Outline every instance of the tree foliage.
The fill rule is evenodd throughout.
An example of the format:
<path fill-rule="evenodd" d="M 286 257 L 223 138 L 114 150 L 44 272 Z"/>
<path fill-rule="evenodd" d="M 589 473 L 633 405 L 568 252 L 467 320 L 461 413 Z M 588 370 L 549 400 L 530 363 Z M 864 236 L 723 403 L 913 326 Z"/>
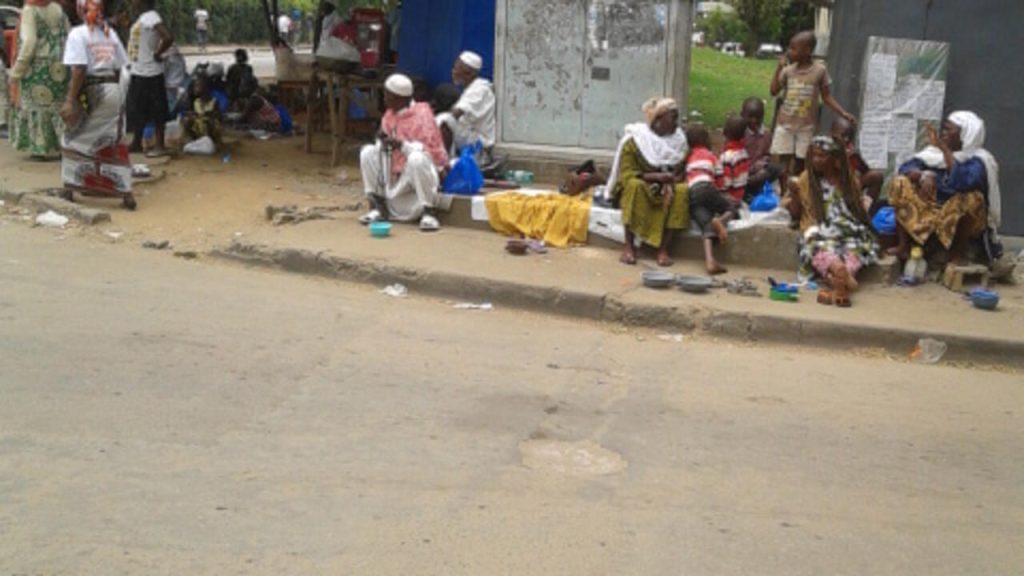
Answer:
<path fill-rule="evenodd" d="M 202 6 L 211 14 L 210 33 L 210 42 L 216 44 L 232 44 L 269 42 L 269 27 L 265 19 L 261 0 L 157 0 L 157 9 L 180 44 L 194 42 L 194 11 Z M 278 0 L 280 11 L 289 13 L 294 9 L 299 9 L 304 14 L 315 14 L 319 0 Z M 377 7 L 389 4 L 380 0 L 339 0 L 340 10 L 344 11 L 357 6 L 372 6 Z M 108 11 L 119 13 L 126 10 L 130 12 L 131 0 L 107 0 Z M 23 0 L 0 0 L 0 4 L 18 6 L 23 4 Z"/>
<path fill-rule="evenodd" d="M 710 45 L 716 45 L 720 43 L 746 41 L 748 34 L 747 25 L 734 13 L 717 10 L 707 16 L 698 26 L 705 35 L 705 42 Z"/>
<path fill-rule="evenodd" d="M 783 15 L 791 0 L 731 0 L 739 19 L 745 23 L 747 28 L 747 35 L 745 46 L 748 54 L 753 54 L 759 44 L 763 42 L 778 42 L 782 33 Z"/>

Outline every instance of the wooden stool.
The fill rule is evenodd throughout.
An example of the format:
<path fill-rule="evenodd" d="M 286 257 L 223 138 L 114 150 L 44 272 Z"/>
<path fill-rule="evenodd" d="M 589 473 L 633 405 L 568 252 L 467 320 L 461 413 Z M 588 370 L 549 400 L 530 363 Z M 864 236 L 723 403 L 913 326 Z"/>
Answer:
<path fill-rule="evenodd" d="M 979 285 L 982 287 L 987 287 L 990 279 L 990 271 L 986 266 L 980 265 L 954 266 L 952 265 L 947 265 L 943 278 L 943 285 L 949 289 L 956 292 L 966 292 L 965 286 L 974 285 Z"/>

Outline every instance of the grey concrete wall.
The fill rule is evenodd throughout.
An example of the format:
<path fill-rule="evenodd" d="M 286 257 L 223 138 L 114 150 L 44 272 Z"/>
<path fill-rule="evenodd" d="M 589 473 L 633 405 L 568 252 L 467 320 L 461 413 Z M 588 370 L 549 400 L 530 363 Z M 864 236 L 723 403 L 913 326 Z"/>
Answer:
<path fill-rule="evenodd" d="M 1021 137 L 1024 131 L 1024 0 L 839 0 L 836 4 L 828 63 L 834 82 L 834 92 L 838 100 L 851 111 L 856 111 L 862 65 L 868 36 L 877 36 L 942 41 L 952 44 L 946 103 L 947 112 L 960 109 L 973 110 L 987 122 L 987 147 L 1000 162 L 1003 206 L 1003 234 L 1024 235 L 1024 170 Z"/>

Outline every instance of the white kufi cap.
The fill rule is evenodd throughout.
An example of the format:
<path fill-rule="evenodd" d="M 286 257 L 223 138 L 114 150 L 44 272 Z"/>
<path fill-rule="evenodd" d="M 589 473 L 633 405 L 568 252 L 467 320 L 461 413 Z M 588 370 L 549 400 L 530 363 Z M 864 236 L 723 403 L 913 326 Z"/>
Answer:
<path fill-rule="evenodd" d="M 467 66 L 475 70 L 482 70 L 483 62 L 481 56 L 471 51 L 465 51 L 459 56 L 459 60 Z"/>
<path fill-rule="evenodd" d="M 385 88 L 390 92 L 398 96 L 405 97 L 413 97 L 414 89 L 413 83 L 410 78 L 402 74 L 393 74 L 385 81 Z"/>

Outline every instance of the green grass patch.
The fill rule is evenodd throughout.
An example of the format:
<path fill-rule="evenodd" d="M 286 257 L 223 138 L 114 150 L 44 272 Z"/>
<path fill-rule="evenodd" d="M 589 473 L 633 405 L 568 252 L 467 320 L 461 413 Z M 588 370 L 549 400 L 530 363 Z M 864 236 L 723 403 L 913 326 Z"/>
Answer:
<path fill-rule="evenodd" d="M 774 107 L 771 103 L 769 87 L 777 59 L 764 59 L 742 58 L 724 54 L 711 48 L 693 47 L 689 84 L 689 107 L 691 112 L 699 111 L 706 125 L 712 128 L 721 128 L 729 114 L 738 114 L 744 100 L 751 96 L 761 97 L 767 101 L 765 125 L 770 126 Z"/>

